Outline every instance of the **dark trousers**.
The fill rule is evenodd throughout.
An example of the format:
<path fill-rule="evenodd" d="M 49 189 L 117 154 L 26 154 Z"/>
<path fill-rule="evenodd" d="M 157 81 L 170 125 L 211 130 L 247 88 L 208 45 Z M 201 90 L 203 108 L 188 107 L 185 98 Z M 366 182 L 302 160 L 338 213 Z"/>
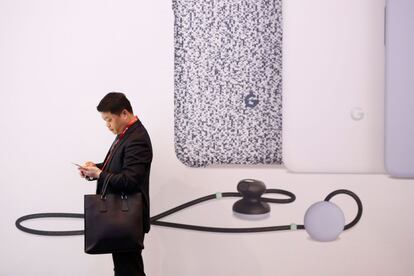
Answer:
<path fill-rule="evenodd" d="M 142 253 L 142 250 L 135 252 L 116 253 L 112 253 L 114 265 L 115 276 L 145 276 L 144 269 L 143 261 L 141 253 Z"/>

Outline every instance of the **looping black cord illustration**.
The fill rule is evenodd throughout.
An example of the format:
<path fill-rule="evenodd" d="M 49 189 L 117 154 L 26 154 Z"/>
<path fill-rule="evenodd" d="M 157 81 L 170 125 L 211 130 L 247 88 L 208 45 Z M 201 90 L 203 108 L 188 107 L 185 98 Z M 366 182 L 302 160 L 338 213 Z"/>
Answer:
<path fill-rule="evenodd" d="M 211 227 L 194 225 L 160 221 L 163 218 L 187 208 L 212 199 L 218 199 L 222 197 L 242 197 L 242 194 L 237 192 L 224 192 L 209 195 L 190 201 L 152 217 L 150 220 L 152 225 L 191 230 L 211 232 L 228 233 L 245 233 L 262 232 L 288 230 L 305 229 L 303 225 L 289 224 L 291 225 L 270 226 L 264 227 L 242 228 L 229 228 Z M 84 214 L 74 213 L 40 213 L 23 216 L 16 220 L 15 226 L 22 231 L 32 234 L 48 236 L 60 236 L 83 235 L 84 231 L 82 230 L 68 231 L 49 231 L 32 229 L 21 225 L 22 222 L 27 220 L 39 218 L 84 218 Z M 325 199 L 325 201 L 329 201 L 334 196 L 340 194 L 346 194 L 352 197 L 356 202 L 358 206 L 358 211 L 355 219 L 345 226 L 344 231 L 354 226 L 361 218 L 363 209 L 361 200 L 359 198 L 356 194 L 348 190 L 341 189 L 330 193 Z M 266 189 L 265 194 L 280 194 L 290 197 L 285 199 L 261 198 L 261 200 L 266 202 L 284 204 L 293 202 L 296 198 L 294 194 L 288 191 L 276 189 Z"/>

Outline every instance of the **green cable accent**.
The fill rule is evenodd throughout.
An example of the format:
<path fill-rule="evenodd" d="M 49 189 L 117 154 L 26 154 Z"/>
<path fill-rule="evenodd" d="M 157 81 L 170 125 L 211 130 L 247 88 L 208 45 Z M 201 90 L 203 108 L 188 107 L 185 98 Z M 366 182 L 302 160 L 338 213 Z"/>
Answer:
<path fill-rule="evenodd" d="M 216 195 L 216 199 L 221 199 L 222 197 L 222 193 L 220 192 L 218 192 L 214 195 Z"/>
<path fill-rule="evenodd" d="M 297 230 L 297 225 L 293 223 L 291 224 L 290 225 L 290 230 Z"/>

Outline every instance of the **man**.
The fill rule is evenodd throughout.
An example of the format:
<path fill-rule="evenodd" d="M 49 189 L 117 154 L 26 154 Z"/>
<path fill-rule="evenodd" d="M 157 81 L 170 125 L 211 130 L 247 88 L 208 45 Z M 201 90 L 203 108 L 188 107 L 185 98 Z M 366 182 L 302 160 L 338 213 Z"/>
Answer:
<path fill-rule="evenodd" d="M 146 130 L 138 118 L 134 116 L 132 108 L 129 101 L 123 93 L 111 92 L 104 97 L 100 102 L 97 108 L 110 131 L 117 135 L 115 140 L 105 158 L 104 162 L 96 164 L 90 161 L 84 163 L 84 168 L 79 168 L 81 177 L 91 180 L 97 180 L 97 194 L 101 193 L 105 179 L 111 174 L 107 192 L 116 194 L 123 193 L 127 194 L 141 191 L 144 202 L 144 211 L 143 218 L 144 232 L 148 233 L 150 227 L 149 204 L 149 179 L 152 156 L 152 148 L 150 138 Z M 137 252 L 117 253 L 112 253 L 114 265 L 115 276 L 137 276 L 145 275 L 144 271 L 141 248 L 137 248 Z"/>

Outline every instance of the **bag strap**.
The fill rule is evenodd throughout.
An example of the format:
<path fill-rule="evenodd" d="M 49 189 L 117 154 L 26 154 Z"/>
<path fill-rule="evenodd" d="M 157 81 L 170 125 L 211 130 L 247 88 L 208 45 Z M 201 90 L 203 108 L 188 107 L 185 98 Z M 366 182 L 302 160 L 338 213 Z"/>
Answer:
<path fill-rule="evenodd" d="M 101 199 L 105 198 L 107 191 L 107 187 L 108 189 L 109 182 L 112 177 L 112 174 L 108 174 L 104 181 L 102 193 L 101 195 Z"/>

